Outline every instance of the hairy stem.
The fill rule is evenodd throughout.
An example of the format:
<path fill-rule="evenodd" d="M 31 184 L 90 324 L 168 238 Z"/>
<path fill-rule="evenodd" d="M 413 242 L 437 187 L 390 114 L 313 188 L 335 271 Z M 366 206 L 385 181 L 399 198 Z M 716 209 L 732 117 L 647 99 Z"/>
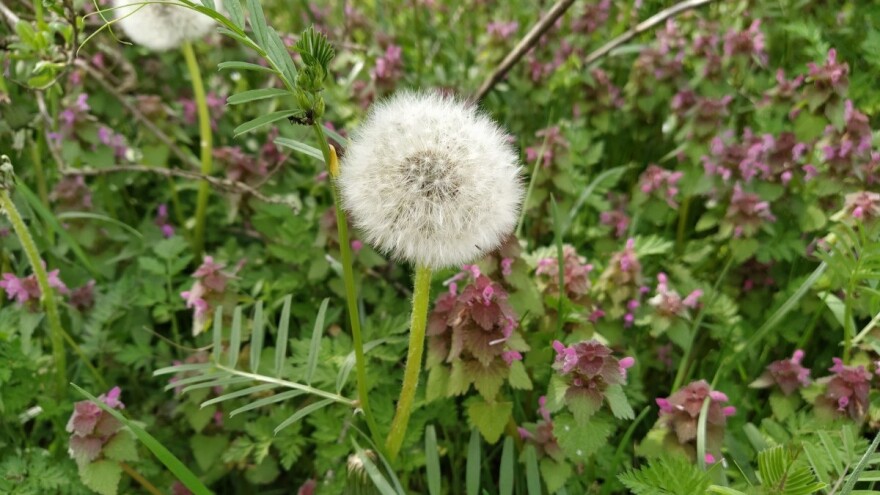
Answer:
<path fill-rule="evenodd" d="M 204 86 L 199 67 L 192 45 L 187 42 L 182 47 L 183 52 L 192 82 L 194 97 L 196 101 L 200 134 L 200 153 L 201 163 L 200 170 L 202 175 L 210 175 L 213 169 L 212 144 L 213 139 L 210 119 Z M 203 180 L 199 185 L 197 198 L 195 227 L 193 245 L 196 256 L 200 258 L 203 253 L 206 213 L 210 191 L 210 185 Z"/>
<path fill-rule="evenodd" d="M 431 282 L 431 269 L 420 265 L 416 270 L 414 285 L 413 306 L 410 330 L 409 346 L 402 388 L 396 411 L 386 443 L 387 455 L 392 461 L 396 459 L 402 444 L 406 431 L 418 383 L 422 357 L 425 341 L 426 324 Z"/>
<path fill-rule="evenodd" d="M 9 190 L 0 190 L 0 205 L 10 221 L 36 277 L 42 296 L 42 301 L 45 309 L 50 330 L 50 337 L 56 371 L 57 393 L 59 397 L 63 396 L 67 385 L 66 366 L 66 356 L 63 341 L 64 330 L 62 326 L 58 309 L 54 296 L 54 292 L 48 281 L 48 275 L 42 263 L 41 258 L 31 235 L 10 196 Z"/>
<path fill-rule="evenodd" d="M 337 231 L 339 240 L 346 298 L 355 355 L 358 396 L 359 405 L 363 411 L 369 429 L 375 443 L 380 444 L 380 435 L 369 402 L 366 373 L 366 364 L 357 298 L 357 292 L 354 278 L 353 263 L 347 221 L 341 202 L 336 182 L 339 174 L 338 160 L 334 149 L 328 143 L 321 123 L 315 122 L 313 128 L 318 139 L 331 179 L 331 186 L 337 221 Z"/>

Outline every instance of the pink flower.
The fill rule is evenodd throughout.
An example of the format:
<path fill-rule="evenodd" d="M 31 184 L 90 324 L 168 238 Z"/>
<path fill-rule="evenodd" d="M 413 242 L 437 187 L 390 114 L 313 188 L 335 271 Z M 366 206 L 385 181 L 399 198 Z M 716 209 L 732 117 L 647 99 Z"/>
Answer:
<path fill-rule="evenodd" d="M 660 408 L 660 420 L 671 429 L 670 434 L 673 434 L 680 444 L 694 445 L 697 437 L 697 425 L 704 400 L 708 397 L 710 401 L 707 413 L 707 449 L 717 454 L 720 450 L 727 418 L 737 412 L 733 406 L 726 406 L 721 405 L 729 400 L 725 393 L 718 391 L 713 391 L 706 381 L 702 380 L 690 383 L 667 398 L 657 398 L 656 402 Z"/>
<path fill-rule="evenodd" d="M 833 375 L 819 379 L 818 382 L 826 386 L 824 394 L 817 398 L 817 406 L 830 408 L 845 413 L 854 420 L 861 421 L 867 412 L 869 404 L 868 395 L 870 388 L 870 383 L 873 375 L 862 366 L 845 366 L 840 358 L 833 358 L 834 365 L 829 369 Z"/>
<path fill-rule="evenodd" d="M 169 215 L 167 205 L 163 203 L 158 205 L 156 217 L 154 220 L 154 224 L 158 226 L 165 238 L 169 238 L 173 236 L 175 231 L 173 226 L 169 223 Z"/>
<path fill-rule="evenodd" d="M 351 247 L 352 251 L 356 254 L 363 248 L 363 242 L 359 240 L 356 239 L 351 241 Z"/>
<path fill-rule="evenodd" d="M 750 385 L 757 388 L 763 388 L 775 384 L 781 389 L 784 395 L 788 396 L 799 388 L 804 387 L 810 384 L 810 378 L 811 370 L 802 366 L 801 362 L 804 356 L 804 352 L 799 349 L 794 351 L 793 358 L 776 361 L 767 366 L 765 373 Z"/>
<path fill-rule="evenodd" d="M 66 429 L 71 435 L 69 441 L 69 455 L 80 463 L 86 463 L 96 460 L 101 454 L 102 449 L 117 433 L 122 428 L 122 424 L 111 415 L 105 412 L 97 405 L 90 401 L 81 401 L 74 404 L 74 411 L 69 420 Z M 124 409 L 124 405 L 119 399 L 121 392 L 119 387 L 115 387 L 107 393 L 100 395 L 99 399 L 112 409 Z"/>
<path fill-rule="evenodd" d="M 570 245 L 563 245 L 563 278 L 566 295 L 570 300 L 578 300 L 589 292 L 591 286 L 589 275 L 593 269 L 592 265 L 586 263 L 586 259 L 578 255 L 574 247 Z M 551 294 L 559 295 L 559 261 L 556 256 L 539 260 L 536 273 L 546 285 L 546 291 Z"/>

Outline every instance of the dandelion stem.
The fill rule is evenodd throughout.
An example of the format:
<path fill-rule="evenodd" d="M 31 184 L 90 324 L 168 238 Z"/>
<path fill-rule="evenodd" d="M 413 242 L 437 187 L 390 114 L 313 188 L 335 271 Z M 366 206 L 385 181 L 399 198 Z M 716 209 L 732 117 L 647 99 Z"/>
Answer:
<path fill-rule="evenodd" d="M 213 167 L 213 159 L 212 155 L 213 147 L 212 130 L 204 86 L 196 56 L 191 43 L 187 42 L 183 44 L 182 49 L 190 75 L 196 104 L 199 123 L 201 164 L 200 171 L 202 175 L 211 175 Z M 197 196 L 196 219 L 194 234 L 193 245 L 196 257 L 201 258 L 204 247 L 204 241 L 206 213 L 210 191 L 210 184 L 203 180 L 199 185 Z"/>
<path fill-rule="evenodd" d="M 431 282 L 431 269 L 420 265 L 416 270 L 414 285 L 413 306 L 410 333 L 409 346 L 403 384 L 396 411 L 386 443 L 387 455 L 392 461 L 396 459 L 402 444 L 406 431 L 418 383 L 425 340 L 425 334 Z"/>
<path fill-rule="evenodd" d="M 54 362 L 56 368 L 57 394 L 61 397 L 66 389 L 67 380 L 66 373 L 66 357 L 63 340 L 63 330 L 53 290 L 49 284 L 47 272 L 43 266 L 41 258 L 31 235 L 11 198 L 8 190 L 0 188 L 0 205 L 10 221 L 36 277 L 41 292 L 49 326 Z"/>
<path fill-rule="evenodd" d="M 369 429 L 374 441 L 379 445 L 381 439 L 369 402 L 366 373 L 366 360 L 364 352 L 360 318 L 357 302 L 357 292 L 354 277 L 352 256 L 347 221 L 341 202 L 336 182 L 339 172 L 338 162 L 335 151 L 328 143 L 322 126 L 317 121 L 313 126 L 318 139 L 331 179 L 331 187 L 336 213 L 337 227 L 343 270 L 343 274 L 347 306 L 350 322 L 356 365 L 358 396 L 360 407 L 363 411 Z"/>

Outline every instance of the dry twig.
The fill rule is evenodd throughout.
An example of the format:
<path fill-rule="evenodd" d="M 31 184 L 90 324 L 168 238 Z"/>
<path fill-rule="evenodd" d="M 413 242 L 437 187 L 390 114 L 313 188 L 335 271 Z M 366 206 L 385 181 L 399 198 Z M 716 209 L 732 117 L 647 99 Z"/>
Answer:
<path fill-rule="evenodd" d="M 112 167 L 100 168 L 67 168 L 60 170 L 64 175 L 85 176 L 95 176 L 127 172 L 156 174 L 167 177 L 176 177 L 194 180 L 202 180 L 218 190 L 251 196 L 266 203 L 284 205 L 290 207 L 295 213 L 299 213 L 301 206 L 297 201 L 282 197 L 266 195 L 249 185 L 244 183 L 227 179 L 204 175 L 193 171 L 141 165 L 117 165 Z"/>

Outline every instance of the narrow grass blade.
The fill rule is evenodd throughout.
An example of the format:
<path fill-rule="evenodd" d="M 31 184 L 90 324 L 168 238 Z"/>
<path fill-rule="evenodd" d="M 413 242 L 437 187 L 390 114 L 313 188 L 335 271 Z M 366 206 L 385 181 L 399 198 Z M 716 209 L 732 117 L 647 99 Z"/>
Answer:
<path fill-rule="evenodd" d="M 320 348 L 324 327 L 324 322 L 329 302 L 329 298 L 325 298 L 322 303 L 319 309 L 310 343 L 310 348 L 307 363 L 305 381 L 306 385 L 311 385 L 312 380 L 316 369 L 320 352 Z"/>
<path fill-rule="evenodd" d="M 278 332 L 276 342 L 276 347 L 274 368 L 276 377 L 280 377 L 287 351 L 290 319 L 290 311 L 292 300 L 292 295 L 287 295 L 284 300 L 281 314 L 278 326 Z"/>
<path fill-rule="evenodd" d="M 214 362 L 219 363 L 221 359 L 222 355 L 222 306 L 218 306 L 215 311 L 213 326 L 213 348 L 212 353 Z"/>
<path fill-rule="evenodd" d="M 536 452 L 533 445 L 527 445 L 525 448 L 526 470 L 527 492 L 528 495 L 541 495 L 541 480 L 538 465 Z"/>
<path fill-rule="evenodd" d="M 436 433 L 433 425 L 426 426 L 425 443 L 426 469 L 426 475 L 428 486 L 428 491 L 429 495 L 441 495 L 441 481 L 440 462 L 436 438 Z"/>
<path fill-rule="evenodd" d="M 235 368 L 238 360 L 240 350 L 241 342 L 242 312 L 241 306 L 237 306 L 234 311 L 228 351 L 228 359 L 227 363 L 230 368 Z"/>
<path fill-rule="evenodd" d="M 466 471 L 466 495 L 479 495 L 481 464 L 481 446 L 480 435 L 477 429 L 473 428 L 471 434 L 468 449 Z"/>
<path fill-rule="evenodd" d="M 80 219 L 93 220 L 99 221 L 111 224 L 119 227 L 131 234 L 140 240 L 144 239 L 142 234 L 134 228 L 123 222 L 111 217 L 99 214 L 88 212 L 71 211 L 67 212 L 63 212 L 57 215 L 58 220 Z"/>
<path fill-rule="evenodd" d="M 312 413 L 330 404 L 335 401 L 329 399 L 324 399 L 302 408 L 280 424 L 274 429 L 274 433 L 276 434 L 283 429 L 300 420 Z"/>
<path fill-rule="evenodd" d="M 499 481 L 499 495 L 513 495 L 514 485 L 514 443 L 512 437 L 507 436 L 504 442 L 500 464 Z"/>
<path fill-rule="evenodd" d="M 185 486 L 196 495 L 208 495 L 212 493 L 192 471 L 143 428 L 128 419 L 118 411 L 109 407 L 105 403 L 78 386 L 71 383 L 74 388 L 85 397 L 128 427 L 132 432 L 157 458 Z"/>
<path fill-rule="evenodd" d="M 256 374 L 259 367 L 264 340 L 264 328 L 263 305 L 263 301 L 258 301 L 255 307 L 253 317 L 253 324 L 250 342 L 250 370 Z"/>
<path fill-rule="evenodd" d="M 877 433 L 874 438 L 868 449 L 861 458 L 859 462 L 853 470 L 848 479 L 841 492 L 841 495 L 849 495 L 853 492 L 855 485 L 859 480 L 861 474 L 868 464 L 871 459 L 872 455 L 880 443 L 880 433 Z M 873 481 L 880 480 L 880 476 L 871 476 L 876 479 L 864 481 Z M 876 471 L 871 473 L 877 473 Z"/>
<path fill-rule="evenodd" d="M 383 475 L 364 450 L 355 443 L 356 454 L 362 463 L 367 473 L 377 490 L 383 495 L 400 495 L 391 486 Z"/>

